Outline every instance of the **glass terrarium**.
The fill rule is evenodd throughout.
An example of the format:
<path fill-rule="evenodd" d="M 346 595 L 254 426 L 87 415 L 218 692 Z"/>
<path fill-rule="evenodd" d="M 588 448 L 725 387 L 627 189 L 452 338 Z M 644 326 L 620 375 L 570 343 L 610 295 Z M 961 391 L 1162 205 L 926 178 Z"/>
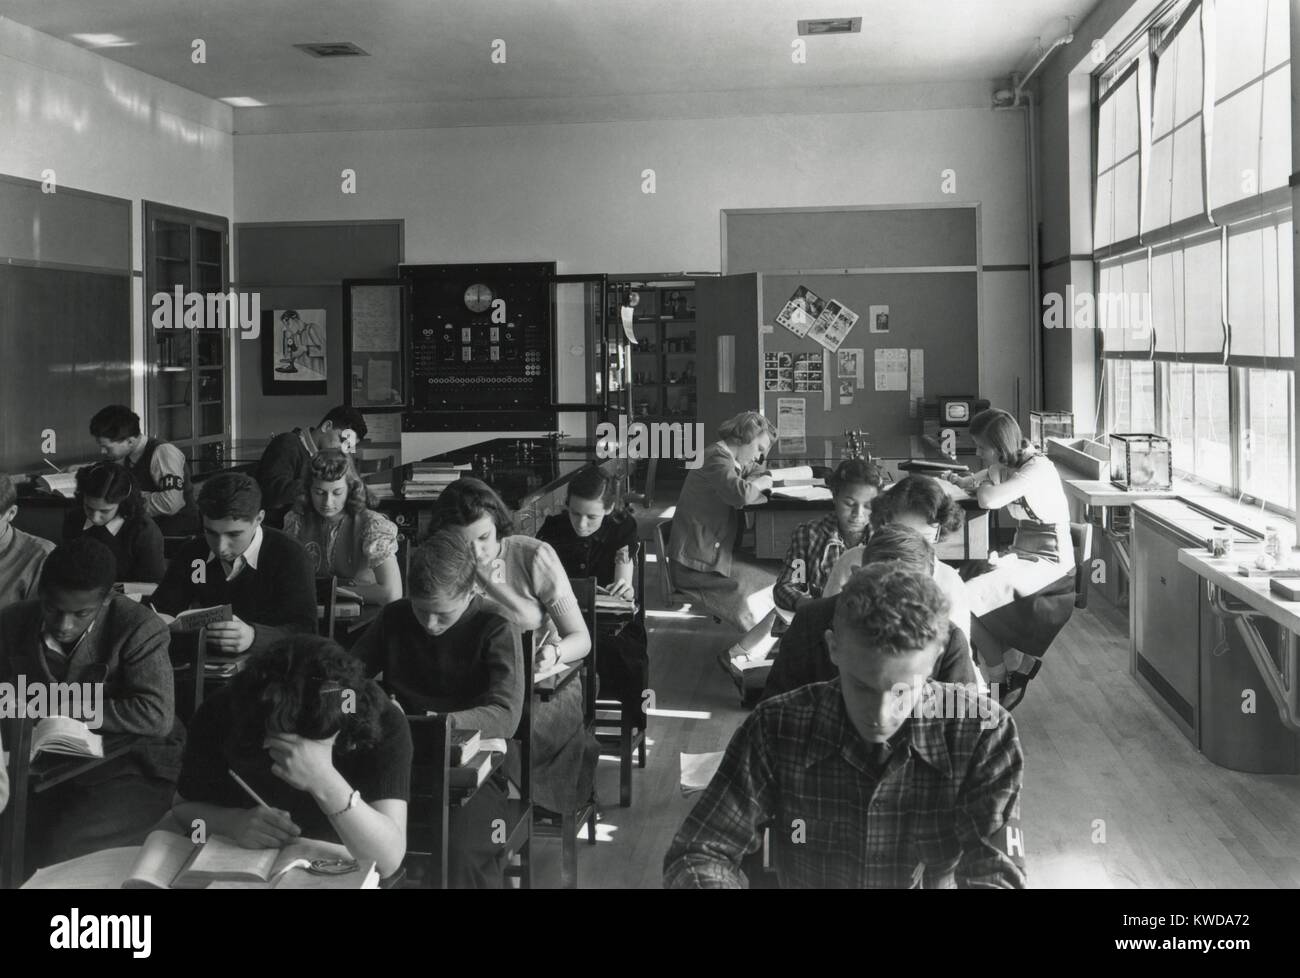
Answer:
<path fill-rule="evenodd" d="M 1030 411 L 1030 442 L 1040 450 L 1046 450 L 1046 439 L 1054 437 L 1068 439 L 1074 438 L 1074 416 L 1072 412 Z"/>
<path fill-rule="evenodd" d="M 1110 463 L 1112 484 L 1122 489 L 1170 489 L 1172 485 L 1172 457 L 1170 440 L 1160 435 L 1145 433 L 1125 433 L 1110 435 L 1111 459 Z"/>

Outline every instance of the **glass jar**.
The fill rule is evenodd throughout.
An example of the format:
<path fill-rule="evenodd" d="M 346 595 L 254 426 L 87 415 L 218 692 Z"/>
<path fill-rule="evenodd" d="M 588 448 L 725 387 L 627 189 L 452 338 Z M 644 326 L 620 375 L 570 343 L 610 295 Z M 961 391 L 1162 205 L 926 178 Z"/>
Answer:
<path fill-rule="evenodd" d="M 1208 548 L 1212 556 L 1216 558 L 1223 558 L 1231 556 L 1233 549 L 1233 537 L 1229 526 L 1215 525 L 1212 529 L 1208 544 Z"/>

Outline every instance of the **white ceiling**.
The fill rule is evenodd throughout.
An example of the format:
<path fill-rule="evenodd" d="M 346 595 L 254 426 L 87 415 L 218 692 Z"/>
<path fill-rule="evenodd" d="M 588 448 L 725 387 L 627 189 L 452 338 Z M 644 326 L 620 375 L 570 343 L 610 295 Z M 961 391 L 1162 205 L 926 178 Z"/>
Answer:
<path fill-rule="evenodd" d="M 459 103 L 461 124 L 519 118 L 522 106 L 531 106 L 531 121 L 541 121 L 565 100 L 592 99 L 625 106 L 629 99 L 724 93 L 715 103 L 789 111 L 791 92 L 854 86 L 918 86 L 1002 79 L 1033 64 L 1036 38 L 1045 44 L 1065 32 L 1069 15 L 1077 26 L 1097 0 L 111 0 L 2 0 L 0 11 L 14 21 L 81 46 L 73 34 L 117 35 L 126 46 L 96 47 L 100 55 L 210 97 L 252 96 L 282 116 L 289 110 L 326 119 L 369 108 L 383 116 L 413 103 Z M 807 38 L 807 64 L 794 64 L 791 55 L 798 18 L 862 16 L 861 34 Z M 293 43 L 350 40 L 369 52 L 370 58 L 315 59 L 292 47 Z M 207 64 L 192 64 L 189 52 L 196 37 L 206 41 Z M 493 40 L 505 40 L 506 64 L 491 62 Z M 237 129 L 267 109 L 237 111 Z"/>

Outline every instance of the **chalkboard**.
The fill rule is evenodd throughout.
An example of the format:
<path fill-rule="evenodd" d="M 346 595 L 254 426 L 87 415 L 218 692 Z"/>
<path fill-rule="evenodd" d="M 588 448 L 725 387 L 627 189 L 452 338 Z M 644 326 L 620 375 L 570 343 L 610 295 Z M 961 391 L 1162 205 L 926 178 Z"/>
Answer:
<path fill-rule="evenodd" d="M 760 373 L 764 368 L 764 356 L 771 353 L 823 353 L 823 347 L 807 337 L 800 338 L 782 325 L 775 325 L 777 314 L 799 286 L 805 286 L 823 300 L 836 300 L 860 316 L 839 349 L 864 351 L 863 388 L 852 387 L 852 404 L 840 404 L 838 357 L 834 352 L 824 364 L 823 391 L 765 391 L 765 378 L 759 377 L 760 408 L 770 419 L 777 419 L 778 398 L 805 398 L 806 435 L 840 438 L 847 429 L 863 429 L 879 440 L 921 432 L 921 421 L 910 415 L 911 390 L 875 390 L 876 350 L 922 350 L 925 398 L 947 393 L 970 394 L 978 393 L 978 293 L 976 272 L 919 272 L 915 273 L 845 273 L 825 275 L 761 275 L 761 340 Z M 869 319 L 871 306 L 889 306 L 888 333 L 872 333 Z M 830 407 L 826 407 L 826 387 L 829 391 Z"/>
<path fill-rule="evenodd" d="M 94 412 L 111 403 L 131 404 L 130 279 L 128 275 L 0 263 L 0 470 L 11 473 L 43 469 L 42 432 L 53 430 L 58 452 L 49 456 L 57 464 L 83 461 L 99 452 L 87 429 Z"/>

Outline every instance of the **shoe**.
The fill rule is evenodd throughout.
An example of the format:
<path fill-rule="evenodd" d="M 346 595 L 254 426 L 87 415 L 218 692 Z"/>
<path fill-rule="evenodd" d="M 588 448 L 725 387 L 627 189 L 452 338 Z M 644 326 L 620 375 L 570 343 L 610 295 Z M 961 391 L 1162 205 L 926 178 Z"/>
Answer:
<path fill-rule="evenodd" d="M 1013 710 L 1023 699 L 1029 683 L 1037 674 L 1041 667 L 1042 659 L 1034 658 L 1032 667 L 1027 671 L 1010 672 L 999 690 L 999 701 L 1001 706 L 1009 712 Z"/>

